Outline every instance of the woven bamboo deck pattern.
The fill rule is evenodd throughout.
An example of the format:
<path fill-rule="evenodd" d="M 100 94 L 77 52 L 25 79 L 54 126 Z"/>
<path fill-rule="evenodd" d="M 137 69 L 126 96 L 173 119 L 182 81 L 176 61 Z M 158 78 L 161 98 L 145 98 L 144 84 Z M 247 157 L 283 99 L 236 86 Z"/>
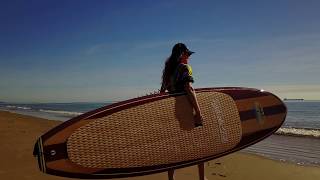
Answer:
<path fill-rule="evenodd" d="M 84 126 L 78 129 L 68 138 L 67 145 L 68 157 L 72 162 L 84 167 L 93 168 L 125 168 L 161 165 L 202 158 L 217 154 L 232 148 L 240 142 L 242 133 L 240 120 L 238 111 L 235 103 L 231 97 L 225 94 L 216 92 L 204 92 L 196 94 L 204 118 L 203 127 L 194 128 L 193 110 L 186 96 L 182 96 L 172 97 L 134 107 L 117 112 L 105 117 L 96 119 Z"/>

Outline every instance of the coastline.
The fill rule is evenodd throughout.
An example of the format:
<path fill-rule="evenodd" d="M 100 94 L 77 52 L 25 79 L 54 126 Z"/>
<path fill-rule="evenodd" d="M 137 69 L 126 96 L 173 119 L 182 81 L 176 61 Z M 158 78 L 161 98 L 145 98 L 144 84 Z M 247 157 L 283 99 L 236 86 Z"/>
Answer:
<path fill-rule="evenodd" d="M 30 179 L 37 180 L 48 179 L 71 179 L 44 174 L 39 171 L 35 158 L 32 156 L 33 146 L 38 137 L 53 127 L 63 122 L 61 121 L 49 120 L 41 118 L 13 113 L 6 111 L 0 111 L 0 142 L 2 146 L 1 151 L 0 175 L 1 179 Z M 258 178 L 262 180 L 267 179 L 285 179 L 290 178 L 291 180 L 298 179 L 320 179 L 320 167 L 305 165 L 301 165 L 269 159 L 265 157 L 241 151 L 205 163 L 205 173 L 208 180 L 213 179 L 222 179 L 226 180 L 241 179 L 256 179 Z M 197 166 L 193 166 L 176 170 L 175 176 L 176 180 L 183 179 L 198 179 Z M 165 172 L 152 175 L 128 178 L 121 178 L 124 179 L 132 180 L 155 179 L 153 180 L 167 179 L 167 175 Z"/>
<path fill-rule="evenodd" d="M 315 166 L 320 168 L 320 142 L 319 138 L 314 137 L 310 136 L 309 137 L 305 136 L 289 136 L 274 134 L 264 140 L 242 150 L 242 152 L 247 152 L 251 154 L 257 154 L 274 160 L 288 162 L 300 165 Z"/>

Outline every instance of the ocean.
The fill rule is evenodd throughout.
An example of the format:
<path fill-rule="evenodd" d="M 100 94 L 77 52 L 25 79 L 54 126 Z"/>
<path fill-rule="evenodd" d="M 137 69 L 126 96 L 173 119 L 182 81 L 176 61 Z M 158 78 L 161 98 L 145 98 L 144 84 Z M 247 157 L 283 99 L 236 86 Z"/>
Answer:
<path fill-rule="evenodd" d="M 111 102 L 101 103 L 88 103 L 84 102 L 82 103 L 0 103 L 0 110 L 2 110 L 11 111 L 16 113 L 38 117 L 52 120 L 56 120 L 65 121 L 86 112 L 102 107 L 106 105 L 111 104 Z"/>
<path fill-rule="evenodd" d="M 257 154 L 276 160 L 291 162 L 296 164 L 303 165 L 320 166 L 320 101 L 285 101 L 288 111 L 286 119 L 284 123 L 280 129 L 273 135 L 258 143 L 241 151 Z"/>
<path fill-rule="evenodd" d="M 305 165 L 320 166 L 320 101 L 285 101 L 288 111 L 286 120 L 282 127 L 273 135 L 266 139 L 241 151 L 256 154 L 268 157 L 269 158 L 282 161 L 286 161 L 298 164 Z M 79 115 L 83 113 L 113 103 L 111 102 L 107 102 L 103 103 L 0 103 L 0 109 L 17 113 L 39 117 L 47 119 L 65 121 L 71 118 Z"/>

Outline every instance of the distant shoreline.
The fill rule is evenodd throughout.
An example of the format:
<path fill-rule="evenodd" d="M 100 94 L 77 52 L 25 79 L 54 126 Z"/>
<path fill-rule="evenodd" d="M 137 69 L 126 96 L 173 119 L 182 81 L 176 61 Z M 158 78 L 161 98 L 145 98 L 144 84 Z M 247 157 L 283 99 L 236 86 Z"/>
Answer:
<path fill-rule="evenodd" d="M 304 101 L 304 99 L 300 98 L 285 98 L 282 100 L 287 101 Z"/>

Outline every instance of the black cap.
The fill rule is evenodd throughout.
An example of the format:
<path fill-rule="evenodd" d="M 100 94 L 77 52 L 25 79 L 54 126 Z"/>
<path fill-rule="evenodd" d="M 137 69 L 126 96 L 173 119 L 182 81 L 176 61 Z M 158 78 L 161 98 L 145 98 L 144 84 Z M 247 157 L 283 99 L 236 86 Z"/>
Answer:
<path fill-rule="evenodd" d="M 178 54 L 180 56 L 183 52 L 187 52 L 189 56 L 195 52 L 189 50 L 186 46 L 186 45 L 182 43 L 178 43 L 176 44 L 175 44 L 172 50 L 172 54 Z"/>
<path fill-rule="evenodd" d="M 189 57 L 190 56 L 194 53 L 196 52 L 190 51 L 188 48 L 186 52 L 188 53 Z"/>

